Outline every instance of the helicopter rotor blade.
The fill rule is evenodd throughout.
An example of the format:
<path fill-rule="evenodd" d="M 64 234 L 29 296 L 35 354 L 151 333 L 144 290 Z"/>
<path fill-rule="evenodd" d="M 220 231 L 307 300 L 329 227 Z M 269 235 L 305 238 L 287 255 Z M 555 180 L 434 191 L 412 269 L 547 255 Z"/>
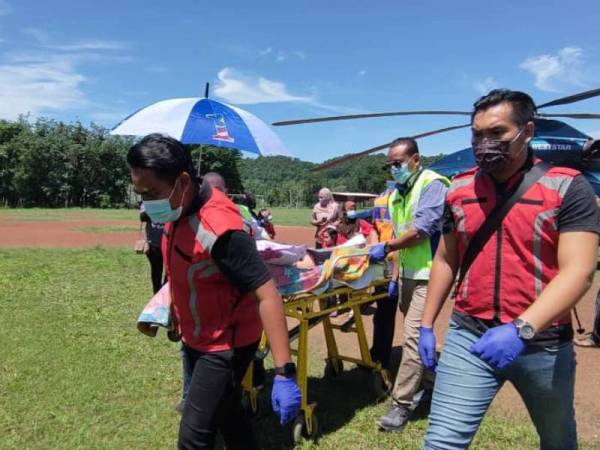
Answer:
<path fill-rule="evenodd" d="M 600 113 L 565 113 L 561 114 L 557 113 L 541 113 L 536 116 L 544 118 L 549 117 L 556 117 L 560 118 L 560 117 L 576 119 L 600 119 Z"/>
<path fill-rule="evenodd" d="M 412 136 L 413 139 L 418 139 L 429 136 L 446 132 L 458 129 L 469 127 L 471 126 L 471 122 L 467 124 L 459 125 L 448 127 L 443 128 L 426 132 Z"/>
<path fill-rule="evenodd" d="M 317 172 L 329 169 L 353 160 L 359 159 L 370 154 L 383 149 L 387 148 L 392 143 L 390 142 L 374 147 L 355 153 L 342 157 L 326 163 L 321 164 L 311 169 L 312 172 Z"/>
<path fill-rule="evenodd" d="M 329 169 L 348 162 L 354 160 L 361 158 L 377 151 L 381 150 L 390 146 L 392 142 L 380 145 L 355 153 L 351 154 L 329 162 L 321 164 L 311 169 L 312 172 L 317 172 Z M 413 139 L 417 139 L 454 130 L 471 126 L 470 122 L 469 124 L 459 125 L 430 131 L 412 136 Z"/>
<path fill-rule="evenodd" d="M 590 90 L 586 91 L 576 94 L 560 98 L 537 106 L 538 109 L 553 106 L 569 104 L 584 100 L 593 97 L 600 96 L 600 88 Z"/>
<path fill-rule="evenodd" d="M 430 111 L 408 111 L 388 112 L 378 113 L 360 114 L 336 116 L 321 117 L 282 121 L 272 123 L 273 126 L 285 126 L 302 124 L 324 122 L 344 120 L 384 117 L 399 116 L 422 115 L 463 115 L 470 116 L 471 112 L 459 111 L 441 111 L 434 110 Z"/>

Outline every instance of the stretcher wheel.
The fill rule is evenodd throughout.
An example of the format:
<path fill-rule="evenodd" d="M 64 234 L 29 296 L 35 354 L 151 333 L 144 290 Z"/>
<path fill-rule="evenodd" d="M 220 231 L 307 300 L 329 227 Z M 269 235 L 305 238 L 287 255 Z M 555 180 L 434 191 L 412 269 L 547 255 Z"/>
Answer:
<path fill-rule="evenodd" d="M 391 386 L 387 380 L 382 376 L 381 372 L 373 372 L 373 387 L 374 393 L 377 399 L 382 400 L 387 398 L 390 394 Z"/>
<path fill-rule="evenodd" d="M 339 376 L 343 371 L 343 361 L 339 359 L 330 358 L 326 360 L 324 372 L 324 376 L 327 378 Z"/>
<path fill-rule="evenodd" d="M 306 426 L 304 414 L 298 415 L 294 421 L 292 427 L 292 437 L 294 444 L 298 444 L 302 439 L 314 440 L 318 433 L 318 423 L 316 415 L 313 413 L 311 416 L 312 428 L 311 432 L 312 433 L 308 434 Z"/>

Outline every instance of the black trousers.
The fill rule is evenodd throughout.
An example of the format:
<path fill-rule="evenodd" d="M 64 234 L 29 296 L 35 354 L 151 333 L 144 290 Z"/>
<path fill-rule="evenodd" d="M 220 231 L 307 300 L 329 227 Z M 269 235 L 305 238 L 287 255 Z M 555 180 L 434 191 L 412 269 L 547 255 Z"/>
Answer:
<path fill-rule="evenodd" d="M 258 342 L 233 350 L 218 352 L 199 352 L 184 345 L 183 350 L 188 356 L 193 367 L 193 374 L 180 425 L 178 447 L 182 450 L 213 449 L 216 434 L 219 430 L 228 449 L 257 449 L 249 417 L 242 407 L 241 400 L 242 391 L 241 381 L 258 348 Z"/>
<path fill-rule="evenodd" d="M 374 360 L 380 362 L 385 368 L 389 368 L 391 352 L 392 348 L 395 329 L 395 322 L 398 309 L 398 300 L 397 296 L 395 299 L 384 298 L 377 301 L 377 308 L 373 318 L 373 342 L 371 350 L 371 355 Z M 387 292 L 387 286 L 377 289 L 376 293 Z"/>
<path fill-rule="evenodd" d="M 163 258 L 160 247 L 150 246 L 149 251 L 146 255 L 149 261 L 151 269 L 151 277 L 153 289 L 154 294 L 158 292 L 162 286 Z"/>

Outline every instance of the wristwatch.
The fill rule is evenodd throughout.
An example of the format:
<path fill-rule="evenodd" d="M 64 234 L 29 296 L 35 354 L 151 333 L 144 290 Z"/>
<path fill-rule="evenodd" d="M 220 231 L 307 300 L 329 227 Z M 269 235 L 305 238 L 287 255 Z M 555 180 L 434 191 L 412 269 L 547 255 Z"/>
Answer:
<path fill-rule="evenodd" d="M 278 375 L 283 376 L 287 378 L 291 378 L 295 376 L 296 374 L 296 366 L 293 362 L 289 362 L 280 367 L 276 367 L 275 370 L 275 375 Z"/>
<path fill-rule="evenodd" d="M 519 318 L 513 319 L 513 323 L 517 329 L 517 333 L 519 337 L 525 341 L 529 341 L 533 339 L 536 333 L 534 327 L 529 323 Z"/>

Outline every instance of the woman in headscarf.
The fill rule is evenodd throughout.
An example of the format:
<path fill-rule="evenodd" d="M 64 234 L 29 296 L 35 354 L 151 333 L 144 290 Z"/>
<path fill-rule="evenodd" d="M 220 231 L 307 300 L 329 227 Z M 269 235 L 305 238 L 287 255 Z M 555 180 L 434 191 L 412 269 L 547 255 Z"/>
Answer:
<path fill-rule="evenodd" d="M 334 201 L 332 193 L 329 189 L 324 187 L 318 193 L 318 201 L 313 208 L 311 220 L 311 224 L 316 227 L 315 237 L 316 241 L 316 248 L 322 248 L 322 233 L 328 225 L 337 225 L 338 215 L 338 204 Z"/>

